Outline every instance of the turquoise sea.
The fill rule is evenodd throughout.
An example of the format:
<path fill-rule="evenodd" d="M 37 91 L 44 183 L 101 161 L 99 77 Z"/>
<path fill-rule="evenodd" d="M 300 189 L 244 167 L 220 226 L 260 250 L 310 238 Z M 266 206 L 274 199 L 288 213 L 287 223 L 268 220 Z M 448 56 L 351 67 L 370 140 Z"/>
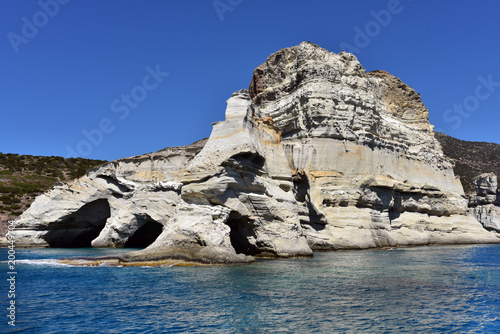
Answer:
<path fill-rule="evenodd" d="M 316 253 L 312 259 L 260 260 L 252 265 L 201 267 L 74 267 L 59 265 L 51 261 L 32 261 L 36 259 L 51 259 L 74 256 L 100 255 L 126 251 L 117 249 L 17 249 L 16 284 L 16 327 L 7 325 L 8 289 L 7 249 L 0 249 L 2 280 L 0 287 L 2 299 L 0 333 L 471 333 L 500 333 L 500 245 L 459 245 L 391 249 Z"/>

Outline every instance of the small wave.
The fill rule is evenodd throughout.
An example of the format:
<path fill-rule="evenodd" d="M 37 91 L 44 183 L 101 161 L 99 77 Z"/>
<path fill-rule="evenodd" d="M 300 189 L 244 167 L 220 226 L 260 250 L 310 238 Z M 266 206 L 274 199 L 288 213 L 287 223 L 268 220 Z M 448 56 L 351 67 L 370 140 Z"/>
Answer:
<path fill-rule="evenodd" d="M 59 260 L 55 259 L 32 259 L 30 260 L 16 260 L 17 265 L 18 264 L 25 264 L 39 266 L 45 266 L 64 267 L 74 267 L 76 266 L 65 263 L 61 263 Z"/>
<path fill-rule="evenodd" d="M 173 267 L 183 262 L 181 261 L 178 262 L 166 265 L 160 266 L 163 267 L 169 267 L 167 268 Z"/>

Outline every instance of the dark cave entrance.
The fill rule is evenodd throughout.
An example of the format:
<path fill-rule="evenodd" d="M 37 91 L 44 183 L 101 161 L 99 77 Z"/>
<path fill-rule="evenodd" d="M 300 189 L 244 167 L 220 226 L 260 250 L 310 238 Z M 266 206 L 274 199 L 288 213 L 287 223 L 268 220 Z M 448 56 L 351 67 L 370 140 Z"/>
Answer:
<path fill-rule="evenodd" d="M 293 182 L 295 197 L 299 205 L 303 212 L 301 212 L 303 216 L 308 218 L 306 219 L 301 218 L 300 222 L 302 226 L 306 225 L 311 227 L 316 231 L 324 230 L 326 226 L 326 222 L 324 216 L 316 210 L 311 202 L 310 197 L 310 184 L 307 175 L 302 171 L 297 171 L 293 176 Z M 300 213 L 299 216 L 300 219 Z"/>
<path fill-rule="evenodd" d="M 163 229 L 163 225 L 160 223 L 148 217 L 137 217 L 140 226 L 134 234 L 128 238 L 124 245 L 125 248 L 145 248 L 152 244 L 158 237 L 162 233 Z"/>
<path fill-rule="evenodd" d="M 233 210 L 230 214 L 228 219 L 226 223 L 230 228 L 230 237 L 231 243 L 237 254 L 253 255 L 257 255 L 261 252 L 255 244 L 250 242 L 252 239 L 255 240 L 256 236 L 254 231 L 255 227 L 252 221 L 247 217 L 242 216 Z"/>
<path fill-rule="evenodd" d="M 59 222 L 55 222 L 48 225 L 49 230 L 43 238 L 52 247 L 61 248 L 91 247 L 91 241 L 96 238 L 104 227 L 107 219 L 110 217 L 110 208 L 107 199 L 100 199 L 86 204 L 65 219 Z"/>

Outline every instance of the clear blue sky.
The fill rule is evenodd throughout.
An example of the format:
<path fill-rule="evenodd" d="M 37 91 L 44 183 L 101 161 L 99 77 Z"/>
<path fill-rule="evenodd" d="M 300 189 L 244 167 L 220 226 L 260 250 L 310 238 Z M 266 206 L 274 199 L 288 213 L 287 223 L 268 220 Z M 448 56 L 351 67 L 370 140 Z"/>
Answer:
<path fill-rule="evenodd" d="M 443 132 L 464 140 L 500 142 L 500 1 L 433 1 L 427 0 L 337 1 L 193 0 L 189 1 L 73 0 L 41 0 L 6 0 L 0 2 L 0 107 L 1 113 L 0 152 L 39 155 L 79 156 L 109 160 L 151 152 L 170 146 L 185 145 L 210 135 L 212 122 L 223 120 L 226 100 L 233 91 L 248 87 L 254 69 L 273 52 L 308 40 L 338 54 L 343 48 L 353 51 L 367 71 L 381 69 L 396 75 L 419 92 L 430 113 L 430 122 Z"/>

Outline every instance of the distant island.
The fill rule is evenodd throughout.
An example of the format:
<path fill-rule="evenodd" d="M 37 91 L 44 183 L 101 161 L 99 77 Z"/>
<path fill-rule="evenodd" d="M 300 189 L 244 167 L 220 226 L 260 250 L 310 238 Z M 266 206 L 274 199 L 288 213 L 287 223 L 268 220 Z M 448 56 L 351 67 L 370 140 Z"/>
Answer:
<path fill-rule="evenodd" d="M 314 250 L 333 250 L 439 244 L 482 243 L 500 243 L 500 201 L 497 178 L 500 169 L 498 144 L 464 142 L 433 131 L 428 119 L 429 114 L 418 93 L 399 79 L 384 71 L 366 72 L 353 54 L 343 52 L 335 54 L 306 41 L 297 46 L 280 50 L 255 69 L 249 89 L 236 91 L 227 102 L 225 121 L 215 122 L 211 137 L 188 146 L 168 148 L 158 152 L 107 162 L 81 160 L 81 167 L 98 164 L 83 175 L 73 180 L 64 179 L 42 194 L 15 220 L 15 241 L 19 247 L 137 247 L 145 249 L 116 256 L 77 260 L 113 264 L 169 263 L 179 265 L 253 262 L 256 257 L 310 257 Z M 2 177 L 25 177 L 9 168 L 2 167 Z M 0 189 L 8 203 L 13 196 L 14 187 Z M 25 207 L 16 208 L 10 215 L 18 215 Z"/>

